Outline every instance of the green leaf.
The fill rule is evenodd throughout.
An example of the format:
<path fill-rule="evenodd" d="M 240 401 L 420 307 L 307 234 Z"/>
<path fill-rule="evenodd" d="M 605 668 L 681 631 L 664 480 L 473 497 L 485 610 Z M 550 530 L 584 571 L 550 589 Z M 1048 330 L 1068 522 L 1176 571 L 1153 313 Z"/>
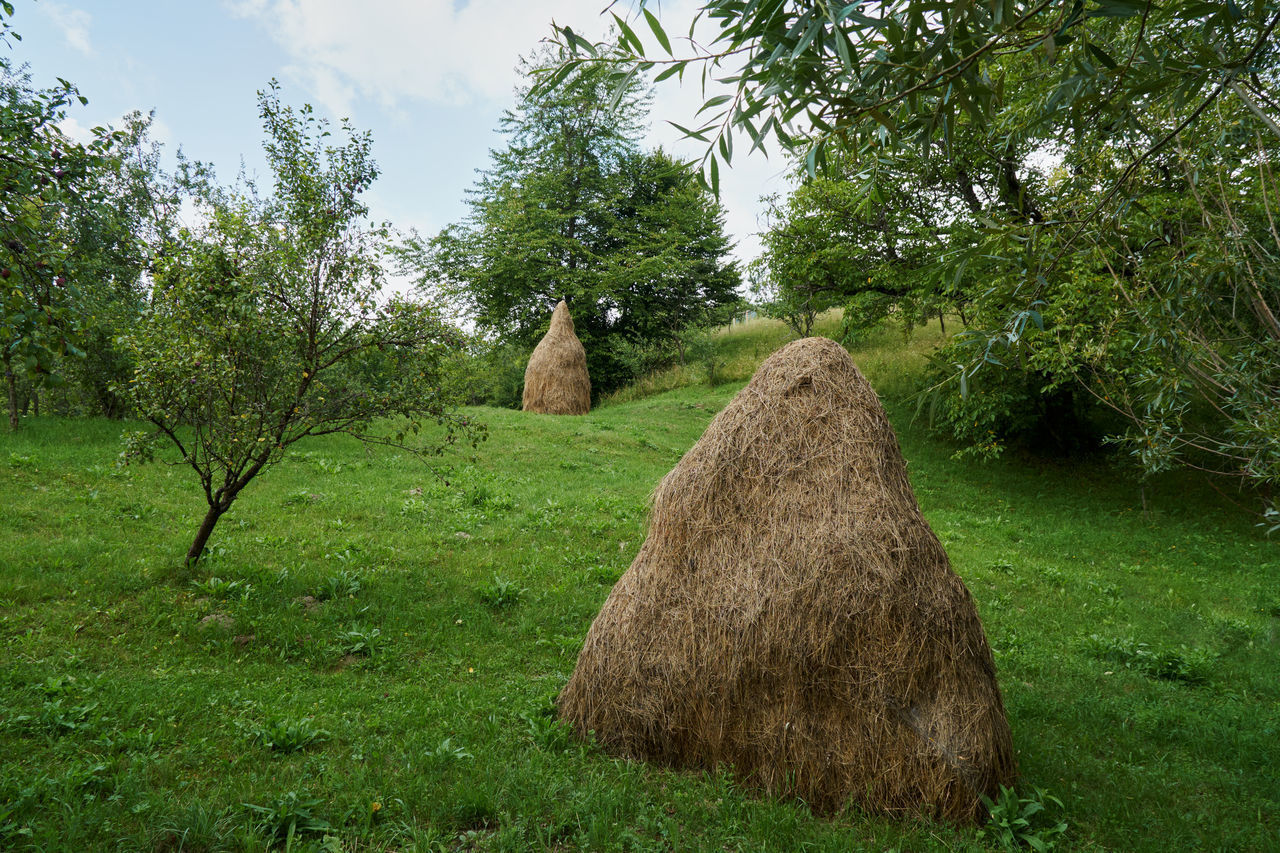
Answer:
<path fill-rule="evenodd" d="M 642 7 L 642 11 L 651 30 L 664 50 L 670 55 L 673 55 L 671 44 L 665 32 L 661 26 L 657 18 L 646 8 Z"/>
<path fill-rule="evenodd" d="M 721 135 L 719 139 L 719 149 L 726 164 L 731 164 L 732 156 L 732 135 L 727 132 Z"/>
<path fill-rule="evenodd" d="M 633 46 L 635 54 L 643 56 L 644 52 L 643 44 L 625 20 L 615 13 L 611 13 L 613 18 L 619 27 L 621 32 L 624 43 Z"/>
<path fill-rule="evenodd" d="M 549 74 L 542 77 L 534 86 L 531 91 L 532 96 L 538 97 L 558 87 L 573 70 L 580 64 L 582 60 L 570 60 L 560 64 Z"/>
<path fill-rule="evenodd" d="M 702 132 L 689 129 L 673 121 L 666 122 L 673 126 L 688 138 L 696 139 L 705 143 L 710 142 Z"/>
<path fill-rule="evenodd" d="M 633 65 L 628 71 L 615 85 L 607 108 L 611 111 L 616 109 L 629 89 L 632 81 L 640 70 L 641 64 Z"/>
<path fill-rule="evenodd" d="M 717 95 L 707 100 L 698 111 L 698 114 L 728 102 L 732 99 L 732 95 Z"/>
<path fill-rule="evenodd" d="M 814 20 L 805 31 L 800 39 L 791 53 L 792 59 L 795 59 L 808 49 L 811 44 L 814 40 L 823 30 L 822 22 L 819 20 Z"/>
<path fill-rule="evenodd" d="M 1110 70 L 1114 70 L 1119 66 L 1113 58 L 1095 44 L 1091 43 L 1088 46 L 1090 51 L 1104 66 Z"/>
<path fill-rule="evenodd" d="M 1047 844 L 1035 834 L 1027 833 L 1021 833 L 1020 836 L 1025 843 L 1040 853 L 1044 853 L 1049 849 Z"/>
<path fill-rule="evenodd" d="M 833 38 L 835 42 L 836 51 L 846 71 L 851 73 L 855 71 L 848 40 L 842 31 L 836 29 L 833 33 Z"/>
<path fill-rule="evenodd" d="M 687 62 L 678 62 L 667 66 L 666 68 L 654 77 L 654 83 L 660 82 L 673 76 L 678 73 L 682 73 Z"/>
<path fill-rule="evenodd" d="M 835 22 L 838 23 L 848 18 L 865 4 L 859 1 L 858 3 L 850 3 L 840 10 L 835 17 Z"/>
<path fill-rule="evenodd" d="M 598 52 L 595 46 L 588 40 L 576 34 L 568 25 L 561 29 L 571 51 L 576 52 L 580 50 L 585 52 L 593 57 L 598 57 Z"/>
<path fill-rule="evenodd" d="M 892 135 L 898 135 L 898 128 L 896 123 L 888 116 L 878 109 L 868 110 L 869 115 L 880 124 L 886 128 Z"/>
<path fill-rule="evenodd" d="M 1133 17 L 1141 14 L 1147 9 L 1149 5 L 1154 6 L 1149 0 L 1095 0 L 1098 7 L 1087 12 L 1090 17 Z"/>

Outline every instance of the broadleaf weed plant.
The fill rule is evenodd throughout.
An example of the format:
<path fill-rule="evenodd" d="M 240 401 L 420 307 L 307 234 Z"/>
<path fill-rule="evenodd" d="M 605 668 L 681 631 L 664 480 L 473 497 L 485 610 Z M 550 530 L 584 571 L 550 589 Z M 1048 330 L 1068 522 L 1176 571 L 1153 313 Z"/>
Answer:
<path fill-rule="evenodd" d="M 250 728 L 251 737 L 273 751 L 284 753 L 298 752 L 312 745 L 326 741 L 330 736 L 327 731 L 317 726 L 312 717 L 293 718 L 277 717 Z"/>
<path fill-rule="evenodd" d="M 321 601 L 354 597 L 362 590 L 362 583 L 360 575 L 355 571 L 348 569 L 343 569 L 325 578 L 314 596 Z"/>
<path fill-rule="evenodd" d="M 495 574 L 491 583 L 478 590 L 478 596 L 485 604 L 496 609 L 503 609 L 512 607 L 519 603 L 527 589 L 519 587 L 515 582 L 501 577 Z"/>
<path fill-rule="evenodd" d="M 329 821 L 317 814 L 317 808 L 323 803 L 320 799 L 292 790 L 262 805 L 243 803 L 244 807 L 253 814 L 259 827 L 272 839 L 285 842 L 287 848 L 291 848 L 295 838 L 308 834 L 318 834 L 330 832 L 333 828 Z"/>
<path fill-rule="evenodd" d="M 384 638 L 380 629 L 375 627 L 371 628 L 360 623 L 354 623 L 337 636 L 336 649 L 341 653 L 347 655 L 371 656 L 384 646 Z"/>
<path fill-rule="evenodd" d="M 1002 851 L 1017 851 L 1027 848 L 1043 853 L 1053 849 L 1058 839 L 1069 827 L 1065 820 L 1057 820 L 1048 812 L 1051 805 L 1058 811 L 1064 807 L 1060 799 L 1036 787 L 1028 796 L 1020 796 L 1013 787 L 1001 786 L 999 794 L 994 800 L 983 794 L 981 798 L 990 818 L 981 831 L 981 836 Z"/>

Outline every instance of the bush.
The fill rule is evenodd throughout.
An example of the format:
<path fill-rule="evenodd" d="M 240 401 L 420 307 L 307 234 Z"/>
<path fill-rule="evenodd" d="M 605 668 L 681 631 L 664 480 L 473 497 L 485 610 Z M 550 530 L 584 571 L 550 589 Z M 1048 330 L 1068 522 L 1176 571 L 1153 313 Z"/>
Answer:
<path fill-rule="evenodd" d="M 506 408 L 520 409 L 521 405 L 525 370 L 531 351 L 517 344 L 488 341 L 480 341 L 473 344 L 467 352 L 458 353 L 448 366 L 450 386 L 456 390 L 460 399 L 471 405 L 489 405 Z"/>
<path fill-rule="evenodd" d="M 969 341 L 960 338 L 940 348 L 931 358 L 925 374 L 925 388 L 920 394 L 918 411 L 927 411 L 930 425 L 964 446 L 958 455 L 973 455 L 982 458 L 998 458 L 1010 444 L 1050 453 L 1076 453 L 1097 449 L 1102 445 L 1102 413 L 1086 399 L 1078 385 L 1059 383 L 1044 373 L 1020 366 L 1013 358 L 1004 364 L 984 364 L 976 373 L 967 373 L 962 365 L 970 363 Z"/>

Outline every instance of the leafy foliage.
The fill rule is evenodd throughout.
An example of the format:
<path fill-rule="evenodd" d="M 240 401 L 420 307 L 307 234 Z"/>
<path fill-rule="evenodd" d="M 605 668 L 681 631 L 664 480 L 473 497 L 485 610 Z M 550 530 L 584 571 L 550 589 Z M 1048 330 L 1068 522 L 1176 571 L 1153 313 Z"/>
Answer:
<path fill-rule="evenodd" d="M 1015 851 L 1028 848 L 1043 853 L 1054 848 L 1057 840 L 1067 829 L 1066 821 L 1054 821 L 1047 810 L 1051 806 L 1062 809 L 1064 804 L 1056 797 L 1038 788 L 1029 796 L 1020 796 L 1013 788 L 1002 786 L 1000 792 L 994 800 L 983 795 L 982 799 L 988 811 L 989 819 L 982 831 L 983 836 L 1002 851 Z"/>
<path fill-rule="evenodd" d="M 800 156 L 809 181 L 780 206 L 760 280 L 770 284 L 784 312 L 816 298 L 846 301 L 856 321 L 894 312 L 908 325 L 922 314 L 956 310 L 975 327 L 939 354 L 933 406 L 961 439 L 993 454 L 1025 430 L 1025 420 L 1070 410 L 1108 428 L 1147 473 L 1184 465 L 1238 478 L 1266 490 L 1280 482 L 1280 284 L 1280 236 L 1275 229 L 1278 58 L 1276 4 L 1160 4 L 1139 0 L 997 2 L 938 6 L 914 0 L 833 7 L 811 3 L 707 1 L 699 14 L 718 29 L 706 44 L 689 38 L 685 53 L 646 50 L 635 30 L 624 31 L 617 45 L 591 45 L 564 27 L 558 38 L 574 55 L 543 82 L 582 66 L 612 68 L 615 79 L 661 65 L 660 77 L 698 67 L 729 90 L 707 98 L 689 135 L 708 142 L 702 180 L 714 186 L 719 160 L 730 161 L 736 133 L 760 147 L 775 143 Z M 978 404 L 968 394 L 979 387 L 999 390 Z M 640 10 L 656 36 L 662 27 L 641 2 Z"/>
<path fill-rule="evenodd" d="M 354 571 L 345 569 L 326 577 L 321 585 L 317 590 L 315 596 L 319 601 L 336 600 L 355 597 L 362 590 L 362 582 L 359 574 Z"/>
<path fill-rule="evenodd" d="M 495 574 L 491 582 L 478 590 L 479 597 L 486 604 L 496 609 L 503 609 L 512 607 L 519 603 L 521 599 L 528 590 L 519 586 L 516 582 L 499 576 Z"/>
<path fill-rule="evenodd" d="M 1177 649 L 1155 648 L 1144 642 L 1137 641 L 1130 637 L 1114 638 L 1091 635 L 1084 642 L 1086 649 L 1099 659 L 1133 669 L 1152 678 L 1201 686 L 1209 682 L 1216 656 L 1205 649 L 1181 647 Z"/>
<path fill-rule="evenodd" d="M 328 128 L 307 106 L 298 111 L 281 105 L 275 85 L 258 100 L 267 135 L 266 154 L 277 184 L 272 198 L 207 186 L 200 199 L 208 213 L 205 225 L 180 231 L 157 260 L 150 305 L 142 322 L 126 338 L 126 348 L 137 366 L 127 388 L 132 403 L 155 430 L 133 436 L 127 453 L 147 459 L 159 440 L 171 445 L 198 476 L 209 510 L 187 554 L 188 563 L 199 558 L 212 528 L 250 481 L 298 440 L 342 431 L 369 442 L 404 446 L 405 434 L 427 420 L 443 427 L 432 444 L 415 452 L 437 451 L 460 435 L 477 436 L 475 424 L 453 412 L 451 396 L 441 376 L 444 359 L 461 344 L 461 336 L 427 307 L 398 297 L 381 299 L 383 228 L 363 225 L 367 209 L 359 196 L 377 176 L 368 136 L 347 128 L 345 145 L 330 145 Z M 375 423 L 395 415 L 401 418 L 399 431 L 388 434 L 370 432 Z"/>
<path fill-rule="evenodd" d="M 572 56 L 546 76 L 543 85 L 554 86 L 581 65 L 605 64 L 619 83 L 658 66 L 658 80 L 701 68 L 703 85 L 714 79 L 729 89 L 708 98 L 698 112 L 701 123 L 685 133 L 709 143 L 704 161 L 707 184 L 718 185 L 718 161 L 732 162 L 734 135 L 745 134 L 755 148 L 773 143 L 802 154 L 811 174 L 824 163 L 833 142 L 852 148 L 940 144 L 950 153 L 956 129 L 966 121 L 999 135 L 1010 131 L 1007 99 L 1022 81 L 1008 74 L 1007 57 L 1025 59 L 1048 85 L 1048 95 L 1015 116 L 1023 127 L 1080 135 L 1101 128 L 1112 135 L 1151 131 L 1145 120 L 1151 110 L 1172 113 L 1169 133 L 1134 151 L 1138 164 L 1163 147 L 1228 90 L 1255 107 L 1273 82 L 1267 71 L 1277 52 L 1271 35 L 1280 21 L 1280 11 L 1266 0 L 1236 4 L 1157 4 L 1148 0 L 1098 0 L 1090 5 L 1069 0 L 1024 0 L 939 5 L 916 0 L 834 6 L 819 2 L 704 0 L 679 57 L 658 18 L 639 0 L 637 6 L 662 50 L 649 53 L 634 28 L 615 15 L 620 31 L 615 44 L 592 44 L 567 27 L 557 27 L 557 40 Z M 705 45 L 692 36 L 700 18 L 716 28 Z"/>
<path fill-rule="evenodd" d="M 79 302 L 83 275 L 92 271 L 78 269 L 68 221 L 87 204 L 85 196 L 95 174 L 110 167 L 112 151 L 123 136 L 103 128 L 94 128 L 94 138 L 87 145 L 74 142 L 57 128 L 71 105 L 88 102 L 71 83 L 60 79 L 57 88 L 34 89 L 26 72 L 13 68 L 9 57 L 0 55 L 0 362 L 4 369 L 10 428 L 18 427 L 18 379 L 33 385 L 63 381 L 55 367 L 59 355 L 83 356 L 76 337 L 85 320 Z M 6 1 L 0 5 L 0 42 L 18 38 L 9 21 L 15 8 Z"/>
<path fill-rule="evenodd" d="M 384 646 L 385 639 L 380 629 L 359 623 L 354 623 L 338 635 L 335 648 L 340 654 L 358 656 L 371 656 Z"/>
<path fill-rule="evenodd" d="M 253 739 L 261 743 L 269 750 L 284 753 L 290 753 L 300 751 L 311 745 L 321 743 L 329 738 L 329 733 L 316 725 L 311 717 L 294 718 L 286 717 L 275 717 L 253 727 L 250 733 Z"/>
<path fill-rule="evenodd" d="M 463 746 L 454 742 L 452 738 L 446 737 L 432 749 L 424 752 L 423 757 L 427 765 L 436 768 L 444 768 L 463 761 L 474 761 L 474 756 Z"/>
<path fill-rule="evenodd" d="M 538 94 L 528 87 L 517 92 L 517 106 L 501 119 L 508 146 L 492 153 L 493 162 L 470 195 L 470 216 L 430 240 L 410 239 L 400 255 L 428 292 L 439 294 L 473 318 L 482 330 L 527 349 L 545 333 L 551 308 L 562 299 L 568 301 L 577 333 L 586 348 L 594 393 L 607 393 L 637 376 L 635 350 L 657 345 L 678 350 L 688 329 L 724 321 L 736 301 L 737 270 L 724 260 L 730 246 L 723 233 L 720 206 L 700 189 L 691 171 L 661 152 L 641 152 L 637 143 L 646 110 L 635 78 L 611 95 L 611 77 L 601 69 L 583 69 L 567 77 L 561 89 Z"/>
<path fill-rule="evenodd" d="M 160 165 L 160 145 L 149 140 L 152 118 L 135 112 L 124 117 L 122 130 L 116 131 L 113 152 L 86 180 L 78 203 L 68 209 L 62 228 L 70 248 L 69 260 L 78 282 L 73 307 L 80 322 L 75 335 L 81 357 L 60 359 L 58 367 L 68 381 L 58 398 L 52 396 L 50 408 L 62 414 L 99 413 L 117 419 L 128 413 L 128 400 L 114 389 L 130 379 L 134 365 L 118 340 L 139 322 L 147 304 L 147 277 L 155 249 L 163 245 L 176 229 L 182 179 L 165 174 Z M 204 166 L 184 160 L 179 152 L 180 170 L 197 175 Z"/>
<path fill-rule="evenodd" d="M 254 816 L 257 824 L 272 840 L 285 842 L 287 847 L 292 847 L 294 839 L 311 834 L 321 834 L 333 829 L 331 823 L 319 814 L 319 809 L 323 804 L 320 799 L 297 791 L 289 791 L 262 804 L 243 803 L 244 807 Z"/>

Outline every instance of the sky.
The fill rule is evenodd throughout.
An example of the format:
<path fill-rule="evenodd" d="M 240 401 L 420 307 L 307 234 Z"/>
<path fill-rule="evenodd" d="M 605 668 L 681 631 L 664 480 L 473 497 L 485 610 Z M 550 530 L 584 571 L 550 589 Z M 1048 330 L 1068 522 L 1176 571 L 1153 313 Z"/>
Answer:
<path fill-rule="evenodd" d="M 16 0 L 12 27 L 23 37 L 6 48 L 16 64 L 27 63 L 36 85 L 54 85 L 58 76 L 73 82 L 90 103 L 73 111 L 65 128 L 74 135 L 96 125 L 118 124 L 129 110 L 154 111 L 153 138 L 188 157 L 213 164 L 224 183 L 234 179 L 242 164 L 251 175 L 265 172 L 255 94 L 273 78 L 280 81 L 285 103 L 309 103 L 330 119 L 350 118 L 356 128 L 371 131 L 381 176 L 366 195 L 374 218 L 429 235 L 466 216 L 466 192 L 504 139 L 496 130 L 502 111 L 513 106 L 517 61 L 551 33 L 552 19 L 590 37 L 603 37 L 611 18 L 602 15 L 608 0 L 125 0 Z M 768 160 L 757 152 L 721 173 L 721 198 L 727 210 L 726 227 L 742 262 L 758 255 L 762 194 L 786 192 L 787 160 L 777 151 Z M 656 87 L 646 148 L 660 146 L 685 160 L 701 157 L 704 144 L 682 138 L 667 120 L 690 126 L 703 95 L 696 82 L 681 88 L 673 78 Z M 686 33 L 698 4 L 691 0 L 651 4 L 669 34 Z M 628 13 L 631 6 L 623 1 L 613 11 Z"/>

